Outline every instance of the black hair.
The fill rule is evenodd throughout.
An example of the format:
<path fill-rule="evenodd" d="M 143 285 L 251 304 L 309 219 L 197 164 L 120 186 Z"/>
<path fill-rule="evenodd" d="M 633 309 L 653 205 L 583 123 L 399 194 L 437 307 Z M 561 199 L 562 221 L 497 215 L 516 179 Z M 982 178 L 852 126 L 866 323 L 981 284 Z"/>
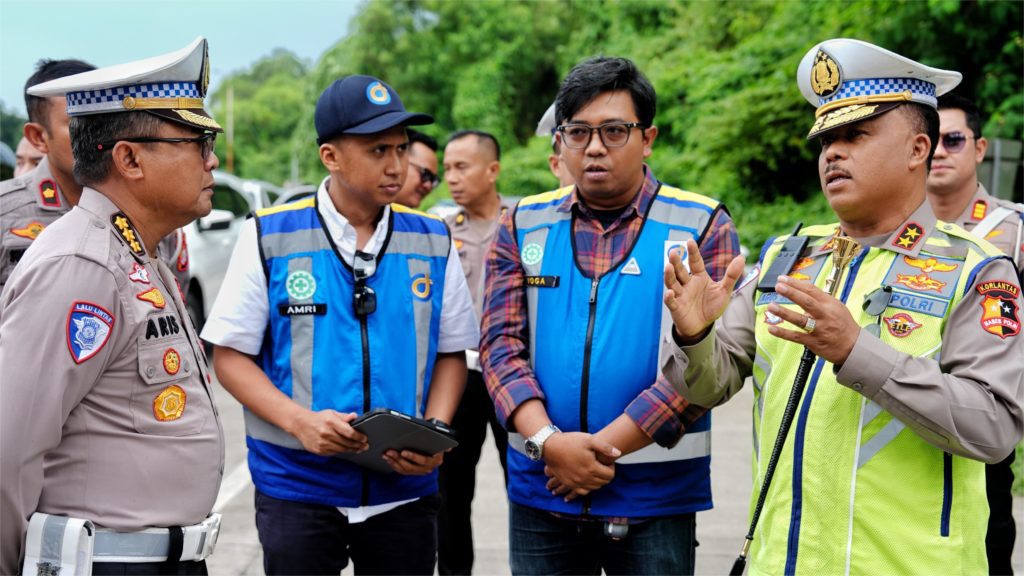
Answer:
<path fill-rule="evenodd" d="M 74 160 L 73 175 L 76 181 L 85 186 L 94 186 L 103 182 L 109 177 L 113 163 L 109 147 L 99 151 L 98 144 L 114 142 L 120 139 L 139 137 L 152 137 L 157 134 L 161 125 L 166 121 L 153 114 L 133 112 L 115 112 L 110 113 L 74 116 L 70 119 L 70 136 Z"/>
<path fill-rule="evenodd" d="M 41 124 L 49 130 L 49 119 L 47 111 L 47 99 L 43 97 L 33 96 L 28 93 L 28 88 L 52 80 L 94 70 L 95 66 L 80 60 L 73 59 L 61 60 L 42 59 L 37 62 L 35 72 L 26 81 L 24 94 L 26 109 L 30 121 Z"/>
<path fill-rule="evenodd" d="M 500 160 L 500 146 L 496 138 L 491 134 L 487 132 L 479 130 L 461 130 L 455 132 L 448 137 L 448 144 L 465 137 L 472 136 L 476 136 L 478 145 L 483 144 L 492 149 L 495 160 Z"/>
<path fill-rule="evenodd" d="M 639 122 L 648 127 L 652 125 L 656 111 L 656 92 L 650 82 L 631 60 L 624 58 L 599 56 L 584 61 L 576 65 L 569 73 L 563 82 L 556 98 L 556 124 L 562 125 L 599 95 L 606 92 L 625 90 L 630 93 Z"/>
<path fill-rule="evenodd" d="M 949 93 L 942 96 L 938 97 L 938 110 L 951 109 L 961 110 L 965 116 L 967 126 L 972 130 L 973 134 L 976 139 L 982 137 L 982 128 L 980 112 L 977 106 L 969 99 L 957 94 Z"/>
<path fill-rule="evenodd" d="M 406 131 L 410 144 L 418 142 L 426 146 L 436 153 L 438 150 L 438 143 L 436 139 L 411 128 L 407 128 Z"/>
<path fill-rule="evenodd" d="M 928 155 L 927 168 L 930 170 L 933 157 L 939 141 L 940 131 L 940 122 L 938 112 L 933 107 L 913 102 L 911 102 L 899 107 L 910 122 L 912 128 L 918 133 L 923 133 L 927 135 L 931 142 L 931 147 Z"/>

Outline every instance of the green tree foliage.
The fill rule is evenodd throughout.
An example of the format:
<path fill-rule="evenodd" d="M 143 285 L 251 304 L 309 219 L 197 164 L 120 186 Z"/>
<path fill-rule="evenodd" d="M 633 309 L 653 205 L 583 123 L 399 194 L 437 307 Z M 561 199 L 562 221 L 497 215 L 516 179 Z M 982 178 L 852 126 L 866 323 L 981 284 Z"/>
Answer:
<path fill-rule="evenodd" d="M 0 140 L 7 144 L 13 150 L 15 150 L 23 134 L 22 128 L 27 119 L 19 115 L 13 108 L 9 108 L 2 102 L 0 102 Z"/>
<path fill-rule="evenodd" d="M 501 191 L 515 196 L 537 193 L 557 186 L 547 169 L 548 140 L 532 136 L 536 122 L 553 99 L 564 74 L 582 59 L 599 54 L 627 56 L 637 62 L 657 88 L 659 134 L 649 163 L 661 180 L 725 200 L 736 220 L 744 243 L 754 250 L 770 235 L 789 230 L 795 221 L 821 222 L 833 219 L 820 194 L 816 164 L 819 145 L 804 138 L 813 120 L 813 109 L 800 95 L 794 76 L 800 57 L 817 42 L 832 37 L 851 37 L 873 42 L 935 66 L 963 71 L 965 80 L 957 92 L 975 99 L 988 116 L 985 135 L 1020 139 L 1024 130 L 1024 41 L 1022 37 L 1023 3 L 992 0 L 855 1 L 845 2 L 750 0 L 705 1 L 677 0 L 376 0 L 365 3 L 350 27 L 353 32 L 330 49 L 308 72 L 287 53 L 274 52 L 235 83 L 238 173 L 279 182 L 288 170 L 282 159 L 296 153 L 304 181 L 315 182 L 322 176 L 312 123 L 313 104 L 323 88 L 344 75 L 358 73 L 379 76 L 397 89 L 409 109 L 432 113 L 438 122 L 424 130 L 442 141 L 455 129 L 476 128 L 494 132 L 503 146 Z M 431 197 L 448 195 L 444 186 Z"/>

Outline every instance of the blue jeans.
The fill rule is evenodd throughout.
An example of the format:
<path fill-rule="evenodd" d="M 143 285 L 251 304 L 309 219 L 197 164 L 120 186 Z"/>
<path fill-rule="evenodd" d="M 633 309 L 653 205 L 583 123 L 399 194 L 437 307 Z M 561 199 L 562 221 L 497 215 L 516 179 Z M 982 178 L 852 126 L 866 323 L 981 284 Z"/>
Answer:
<path fill-rule="evenodd" d="M 559 518 L 547 512 L 510 502 L 510 562 L 512 575 L 600 574 L 603 569 L 607 575 L 627 574 L 646 575 L 675 574 L 692 575 L 694 571 L 695 547 L 695 513 L 655 518 L 629 526 L 627 535 L 618 540 L 605 535 L 605 523 Z"/>
<path fill-rule="evenodd" d="M 371 518 L 362 523 L 352 524 L 335 507 L 276 499 L 256 490 L 256 524 L 264 555 L 264 572 L 270 575 L 338 575 L 352 558 L 355 575 L 378 574 L 418 574 L 428 576 L 433 574 L 436 560 L 436 519 L 441 497 L 435 493 Z"/>

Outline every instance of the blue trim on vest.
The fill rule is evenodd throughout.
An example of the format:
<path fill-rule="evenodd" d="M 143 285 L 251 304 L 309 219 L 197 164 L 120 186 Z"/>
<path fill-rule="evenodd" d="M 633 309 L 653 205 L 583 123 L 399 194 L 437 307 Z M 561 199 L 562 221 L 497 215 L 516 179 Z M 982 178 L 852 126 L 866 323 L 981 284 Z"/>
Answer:
<path fill-rule="evenodd" d="M 784 574 L 794 574 L 796 570 L 796 565 L 799 546 L 800 530 L 800 525 L 802 514 L 802 473 L 804 440 L 809 411 L 820 375 L 825 362 L 823 358 L 819 358 L 816 364 L 812 378 L 801 407 L 795 435 L 794 448 L 793 483 L 793 499 L 791 509 L 791 517 L 788 536 L 786 564 Z M 858 254 L 852 264 L 839 301 L 845 304 L 854 285 L 861 265 L 872 248 L 868 247 Z"/>
<path fill-rule="evenodd" d="M 994 261 L 1004 259 L 1009 260 L 1016 271 L 1016 265 L 1014 264 L 1012 259 L 1004 255 L 1000 255 L 998 256 L 991 256 L 983 260 L 972 269 L 964 286 L 963 293 L 962 295 L 967 293 L 973 287 L 976 276 L 985 266 Z"/>
<path fill-rule="evenodd" d="M 940 536 L 944 537 L 948 537 L 950 533 L 950 521 L 953 493 L 953 472 L 952 468 L 953 464 L 952 455 L 947 452 L 943 454 L 943 499 L 940 523 Z"/>

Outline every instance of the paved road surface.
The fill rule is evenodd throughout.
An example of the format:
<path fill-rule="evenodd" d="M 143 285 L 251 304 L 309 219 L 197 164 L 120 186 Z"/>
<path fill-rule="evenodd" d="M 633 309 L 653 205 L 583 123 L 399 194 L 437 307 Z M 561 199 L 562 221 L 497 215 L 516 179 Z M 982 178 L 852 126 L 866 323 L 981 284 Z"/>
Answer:
<path fill-rule="evenodd" d="M 713 443 L 712 474 L 715 509 L 699 514 L 697 519 L 699 547 L 697 553 L 696 570 L 698 574 L 727 574 L 742 544 L 747 527 L 749 494 L 751 489 L 750 453 L 750 424 L 751 394 L 748 386 L 739 396 L 715 411 L 713 419 Z M 253 517 L 253 491 L 245 466 L 244 427 L 239 404 L 218 386 L 218 401 L 227 437 L 226 476 L 219 502 L 224 521 L 216 552 L 209 560 L 209 571 L 214 576 L 262 574 L 262 558 Z M 507 524 L 507 507 L 501 471 L 493 445 L 487 443 L 478 470 L 477 493 L 474 502 L 474 534 L 476 549 L 475 573 L 481 575 L 508 575 Z M 1013 499 L 1018 530 L 1018 543 L 1024 535 L 1024 496 Z M 1018 545 L 1014 561 L 1015 573 L 1024 573 L 1024 547 Z M 353 573 L 350 565 L 343 574 Z"/>

